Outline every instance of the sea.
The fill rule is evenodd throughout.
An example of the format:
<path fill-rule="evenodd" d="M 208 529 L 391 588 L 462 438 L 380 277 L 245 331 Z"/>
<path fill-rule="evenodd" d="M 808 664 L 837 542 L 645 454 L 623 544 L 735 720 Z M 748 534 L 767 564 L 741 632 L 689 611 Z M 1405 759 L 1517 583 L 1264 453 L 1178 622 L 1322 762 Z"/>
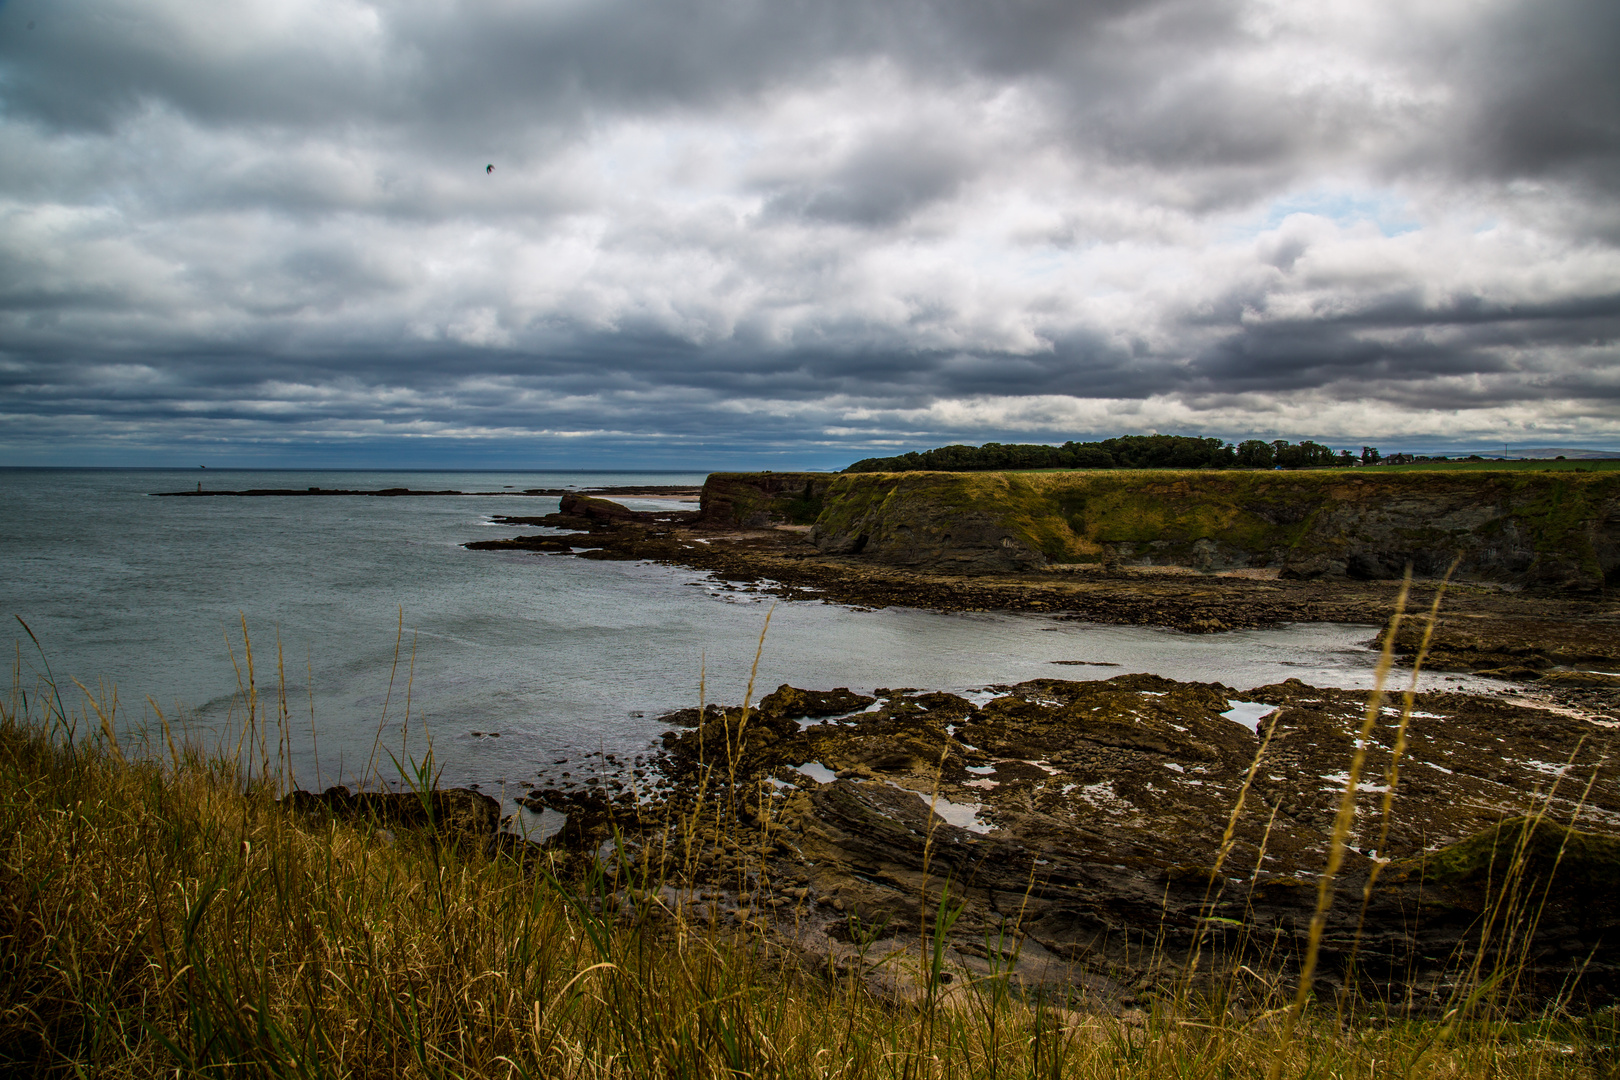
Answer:
<path fill-rule="evenodd" d="M 159 716 L 203 746 L 232 749 L 253 695 L 256 715 L 277 722 L 273 756 L 285 760 L 295 782 L 310 789 L 400 773 L 430 762 L 440 783 L 515 794 L 585 758 L 648 754 L 668 727 L 659 718 L 700 701 L 735 703 L 786 683 L 811 689 L 909 687 L 968 693 L 1039 677 L 1087 679 L 1139 671 L 1248 689 L 1293 677 L 1322 686 L 1367 687 L 1374 681 L 1374 610 L 1367 624 L 1301 624 L 1200 636 L 1159 628 L 1096 625 L 1031 614 L 860 608 L 811 600 L 785 601 L 681 567 L 519 552 L 469 551 L 462 544 L 524 531 L 492 522 L 496 515 L 539 516 L 557 510 L 557 496 L 523 496 L 523 490 L 702 484 L 702 473 L 25 469 L 0 469 L 0 601 L 16 684 L 33 696 L 52 685 L 71 714 L 97 702 L 129 745 L 158 745 Z M 164 498 L 155 493 L 197 489 L 451 489 L 492 494 L 384 498 L 359 496 Z M 1463 676 L 1424 675 L 1425 686 L 1486 690 L 1499 685 Z M 690 506 L 663 499 L 624 499 L 636 510 Z"/>

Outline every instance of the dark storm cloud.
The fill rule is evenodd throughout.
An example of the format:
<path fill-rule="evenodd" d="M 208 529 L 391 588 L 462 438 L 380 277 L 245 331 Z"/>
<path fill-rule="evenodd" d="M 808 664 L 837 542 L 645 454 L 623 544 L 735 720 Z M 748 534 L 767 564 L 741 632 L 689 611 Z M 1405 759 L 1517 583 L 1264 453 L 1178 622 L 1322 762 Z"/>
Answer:
<path fill-rule="evenodd" d="M 1049 66 L 1074 39 L 1110 17 L 1151 4 L 1085 3 L 869 5 L 851 0 L 821 4 L 780 4 L 759 0 L 689 0 L 519 5 L 404 3 L 393 5 L 336 4 L 323 24 L 327 39 L 300 33 L 299 21 L 268 6 L 105 5 L 86 0 L 47 5 L 13 1 L 12 19 L 37 18 L 39 31 L 7 48 L 11 107 L 57 125 L 107 128 L 127 109 L 155 99 L 212 123 L 344 124 L 350 108 L 398 122 L 507 120 L 537 108 L 572 120 L 593 109 L 700 106 L 816 73 L 831 60 L 886 56 L 918 70 L 954 79 L 967 67 L 1013 77 Z"/>
<path fill-rule="evenodd" d="M 1620 7 L 1602 0 L 1558 0 L 1552 3 L 1511 8 L 1491 23 L 1485 46 L 1456 60 L 1469 95 L 1459 110 L 1466 120 L 1465 135 L 1451 148 L 1463 167 L 1484 167 L 1502 178 L 1573 175 L 1612 192 L 1620 182 L 1620 67 L 1614 60 L 1620 53 Z"/>
<path fill-rule="evenodd" d="M 857 226 L 877 227 L 899 223 L 915 210 L 955 193 L 972 167 L 959 148 L 942 138 L 915 137 L 909 132 L 894 138 L 876 138 L 848 155 L 825 175 L 789 183 L 787 189 L 770 195 L 765 212 Z"/>
<path fill-rule="evenodd" d="M 1149 428 L 1359 438 L 1533 430 L 1613 443 L 1619 332 L 1620 8 L 1593 0 L 1437 6 L 1260 1 L 769 3 L 759 0 L 203 4 L 188 0 L 13 0 L 0 10 L 0 446 L 138 445 L 581 439 L 698 445 L 720 433 L 762 445 L 855 448 L 979 437 L 1053 438 Z"/>
<path fill-rule="evenodd" d="M 1251 327 L 1210 347 L 1187 370 L 1213 387 L 1278 390 L 1317 385 L 1331 379 L 1414 381 L 1432 376 L 1505 373 L 1516 369 L 1504 352 L 1528 346 L 1577 348 L 1620 341 L 1620 291 L 1603 295 L 1538 303 L 1492 304 L 1475 297 L 1459 298 L 1440 306 L 1425 306 L 1415 294 L 1383 297 L 1375 304 L 1342 315 L 1304 320 L 1282 320 Z"/>

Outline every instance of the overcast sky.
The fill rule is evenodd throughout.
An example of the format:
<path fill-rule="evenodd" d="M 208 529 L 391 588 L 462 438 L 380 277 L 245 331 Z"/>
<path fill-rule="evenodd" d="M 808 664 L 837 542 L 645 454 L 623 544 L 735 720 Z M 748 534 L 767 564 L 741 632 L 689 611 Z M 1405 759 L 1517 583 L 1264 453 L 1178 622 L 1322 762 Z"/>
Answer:
<path fill-rule="evenodd" d="M 0 463 L 817 467 L 953 441 L 1051 441 L 1153 431 L 1395 447 L 1620 446 L 1620 4 L 1612 0 L 894 0 L 8 0 L 0 10 Z"/>

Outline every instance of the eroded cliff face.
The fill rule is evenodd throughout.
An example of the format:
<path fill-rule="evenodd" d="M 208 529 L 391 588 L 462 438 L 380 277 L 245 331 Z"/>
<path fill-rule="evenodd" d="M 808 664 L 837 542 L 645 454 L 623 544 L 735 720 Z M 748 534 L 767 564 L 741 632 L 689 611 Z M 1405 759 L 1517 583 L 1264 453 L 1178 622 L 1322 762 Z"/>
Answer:
<path fill-rule="evenodd" d="M 829 484 L 838 474 L 790 472 L 764 472 L 760 473 L 713 473 L 706 480 L 700 500 L 701 523 L 713 527 L 757 528 L 777 524 L 810 524 L 823 509 L 823 497 Z"/>
<path fill-rule="evenodd" d="M 842 475 L 815 481 L 818 509 L 811 538 L 823 553 L 857 556 L 884 564 L 939 570 L 1009 571 L 1065 565 L 1186 567 L 1198 570 L 1269 569 L 1291 578 L 1344 577 L 1367 579 L 1398 577 L 1409 562 L 1419 576 L 1439 576 L 1460 553 L 1459 577 L 1565 591 L 1596 591 L 1620 583 L 1620 473 L 1393 473 L 1334 471 L 1289 473 L 1227 472 L 922 473 Z"/>

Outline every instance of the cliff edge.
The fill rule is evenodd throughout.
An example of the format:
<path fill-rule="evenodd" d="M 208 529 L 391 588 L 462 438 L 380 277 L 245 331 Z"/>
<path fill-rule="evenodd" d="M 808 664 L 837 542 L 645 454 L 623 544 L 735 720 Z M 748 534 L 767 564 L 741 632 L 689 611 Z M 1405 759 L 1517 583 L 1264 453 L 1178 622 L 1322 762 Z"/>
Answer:
<path fill-rule="evenodd" d="M 1326 470 L 1318 472 L 1169 471 L 1020 473 L 716 474 L 704 492 L 705 519 L 717 523 L 723 505 L 734 524 L 812 521 L 811 539 L 822 553 L 932 571 L 997 572 L 1075 567 L 1175 566 L 1204 571 L 1260 569 L 1289 578 L 1345 577 L 1366 580 L 1399 577 L 1409 562 L 1418 576 L 1439 576 L 1460 553 L 1459 578 L 1562 591 L 1596 592 L 1620 583 L 1620 474 L 1559 472 L 1377 473 Z"/>

